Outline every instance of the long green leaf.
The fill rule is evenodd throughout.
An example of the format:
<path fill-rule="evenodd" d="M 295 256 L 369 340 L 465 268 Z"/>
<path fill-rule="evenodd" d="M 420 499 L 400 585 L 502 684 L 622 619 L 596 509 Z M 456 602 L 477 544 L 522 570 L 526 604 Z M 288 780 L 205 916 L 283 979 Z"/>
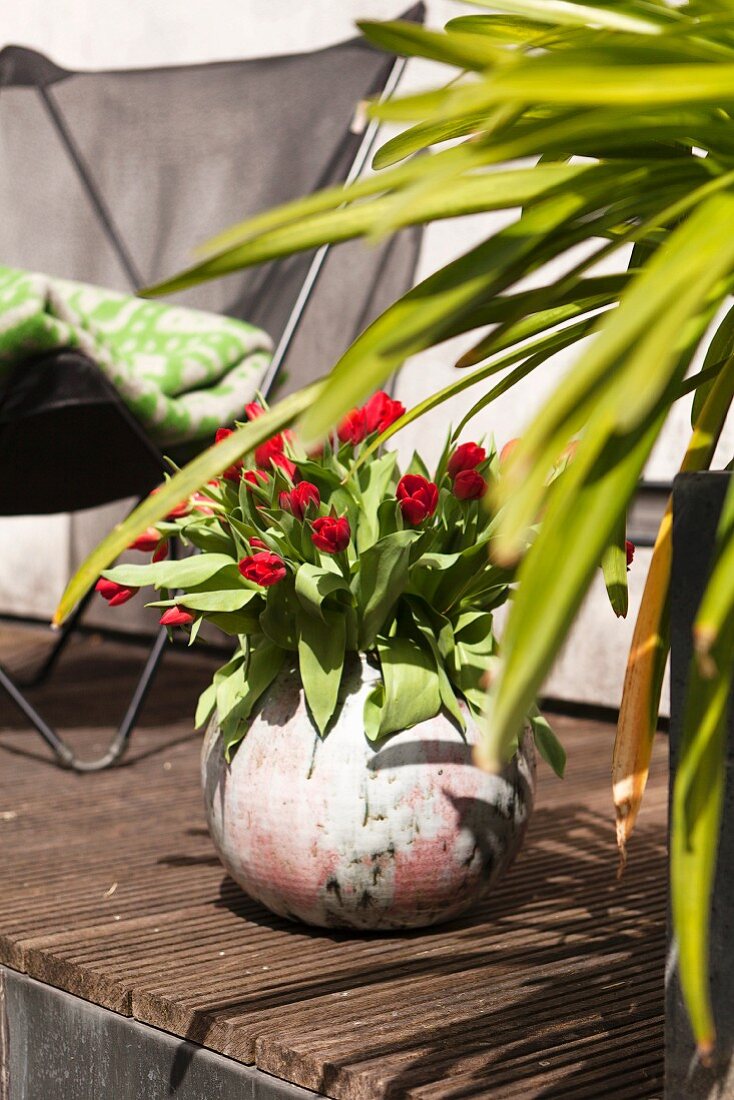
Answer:
<path fill-rule="evenodd" d="M 405 530 L 386 535 L 363 552 L 360 561 L 360 568 L 356 585 L 356 596 L 361 616 L 359 648 L 365 650 L 371 648 L 379 631 L 384 629 L 386 621 L 407 584 L 411 546 L 420 536 L 419 531 Z"/>
<path fill-rule="evenodd" d="M 230 677 L 232 688 L 230 695 L 231 704 L 225 716 L 219 715 L 222 728 L 225 758 L 229 761 L 233 750 L 246 734 L 250 718 L 257 703 L 276 678 L 282 667 L 285 657 L 285 652 L 277 646 L 262 638 L 250 650 L 246 666 L 241 673 L 233 673 Z M 217 689 L 217 708 L 220 712 L 221 688 Z"/>
<path fill-rule="evenodd" d="M 666 386 L 683 344 L 691 338 L 685 322 L 698 326 L 701 310 L 721 279 L 734 265 L 734 194 L 711 194 L 669 238 L 632 282 L 615 311 L 604 317 L 598 334 L 584 356 L 529 427 L 507 465 L 506 475 L 499 487 L 498 504 L 504 506 L 498 551 L 510 559 L 517 554 L 535 517 L 544 492 L 545 477 L 567 441 L 580 428 L 592 409 L 605 411 L 620 428 L 635 426 L 648 412 Z M 731 238 L 723 226 L 732 228 Z"/>
<path fill-rule="evenodd" d="M 318 407 L 313 405 L 298 424 L 306 446 L 318 440 L 347 409 L 360 401 L 396 369 L 406 357 L 446 338 L 447 330 L 454 331 L 457 318 L 470 313 L 481 301 L 511 285 L 519 269 L 534 269 L 568 247 L 576 238 L 576 221 L 606 190 L 605 170 L 597 167 L 594 172 L 577 180 L 574 188 L 550 197 L 531 207 L 517 224 L 510 226 L 425 280 L 396 303 L 364 332 L 333 368 Z"/>
<path fill-rule="evenodd" d="M 491 691 L 489 707 L 490 720 L 483 756 L 499 768 L 504 763 L 567 630 L 575 616 L 616 525 L 618 516 L 625 510 L 655 440 L 664 421 L 667 408 L 663 405 L 632 431 L 621 435 L 604 433 L 601 438 L 584 439 L 570 467 L 556 484 L 537 538 L 520 566 L 517 590 L 503 636 L 504 663 Z"/>
<path fill-rule="evenodd" d="M 338 208 L 344 204 L 386 193 L 397 192 L 430 172 L 461 173 L 480 166 L 486 162 L 487 152 L 480 144 L 470 144 L 448 149 L 438 153 L 428 161 L 424 158 L 418 159 L 387 172 L 363 177 L 346 186 L 340 184 L 288 202 L 276 208 L 255 214 L 216 235 L 198 249 L 196 253 L 206 256 L 216 255 L 284 226 Z M 166 282 L 149 289 L 148 293 L 165 293 Z"/>
<path fill-rule="evenodd" d="M 625 518 L 623 515 L 618 522 L 612 538 L 603 555 L 601 564 L 608 595 L 612 608 L 617 616 L 623 618 L 627 616 L 628 606 L 627 565 L 626 552 L 626 527 Z"/>
<path fill-rule="evenodd" d="M 145 564 L 137 564 L 125 563 L 103 573 L 107 578 L 125 586 L 140 587 L 150 585 L 160 588 L 186 588 L 200 584 L 211 579 L 224 570 L 228 570 L 232 579 L 241 586 L 246 586 L 236 569 L 236 564 L 230 556 L 224 554 L 211 553 L 177 560 Z"/>
<path fill-rule="evenodd" d="M 373 157 L 373 168 L 379 170 L 388 167 L 418 151 L 438 143 L 463 137 L 483 129 L 487 119 L 487 112 L 452 121 L 435 123 L 431 121 L 419 124 L 404 131 L 383 144 Z"/>
<path fill-rule="evenodd" d="M 680 352 L 665 392 L 645 420 L 628 428 L 601 401 L 589 422 L 573 463 L 551 487 L 547 509 L 538 535 L 522 563 L 518 575 L 518 587 L 504 635 L 505 662 L 492 688 L 491 726 L 483 752 L 485 760 L 502 761 L 514 744 L 522 719 L 537 692 L 578 609 L 619 517 L 624 514 L 644 465 L 708 320 L 706 313 L 698 319 L 698 328 L 689 325 L 686 350 Z M 574 551 L 566 555 L 557 552 L 566 542 Z M 498 517 L 500 533 L 505 514 Z"/>
<path fill-rule="evenodd" d="M 496 12 L 503 12 L 519 16 L 535 21 L 557 25 L 586 26 L 604 28 L 609 30 L 646 35 L 654 35 L 660 33 L 660 22 L 616 11 L 605 5 L 588 5 L 567 0 L 496 0 L 471 0 L 479 6 L 490 7 Z"/>
<path fill-rule="evenodd" d="M 714 364 L 723 365 L 734 353 L 734 307 L 732 307 L 721 321 L 710 343 L 701 368 L 701 376 Z M 715 383 L 715 376 L 706 383 L 698 386 L 695 392 L 691 412 L 691 423 L 694 427 L 708 396 Z"/>
<path fill-rule="evenodd" d="M 424 58 L 465 69 L 481 71 L 493 65 L 506 63 L 509 59 L 505 51 L 496 48 L 485 38 L 464 34 L 459 31 L 448 33 L 435 32 L 412 23 L 398 21 L 392 22 L 377 22 L 369 20 L 362 20 L 357 23 L 367 39 L 375 45 L 389 52 Z"/>
<path fill-rule="evenodd" d="M 511 388 L 518 381 L 559 351 L 575 343 L 583 335 L 589 332 L 593 322 L 584 320 L 574 325 L 519 347 L 466 376 L 461 377 L 423 400 L 405 413 L 362 451 L 355 465 L 355 470 L 361 466 L 390 438 L 406 426 L 458 394 L 498 373 L 519 360 L 525 360 L 519 367 L 486 393 L 462 420 L 459 431 L 478 412 Z"/>
<path fill-rule="evenodd" d="M 394 199 L 388 196 L 376 199 L 370 204 L 350 204 L 337 209 L 301 218 L 297 224 L 288 223 L 222 251 L 156 286 L 145 290 L 144 294 L 174 293 L 214 278 L 286 255 L 309 250 L 327 242 L 336 243 L 368 235 L 388 214 Z M 527 206 L 547 192 L 591 171 L 588 165 L 546 165 L 534 170 L 517 169 L 461 178 L 451 190 L 433 192 L 412 203 L 406 224 L 457 217 L 488 210 L 513 208 L 519 204 Z"/>
<path fill-rule="evenodd" d="M 539 100 L 558 105 L 606 105 L 638 107 L 681 105 L 699 103 L 717 106 L 734 100 L 734 64 L 667 64 L 662 73 L 660 65 L 601 66 L 567 62 L 560 58 L 550 58 L 518 64 L 515 68 L 500 71 L 482 86 L 482 107 L 509 101 L 533 102 Z"/>
<path fill-rule="evenodd" d="M 730 485 L 720 526 L 719 543 L 716 562 L 696 617 L 694 629 L 694 639 L 700 663 L 713 676 L 724 671 L 718 667 L 713 656 L 719 650 L 718 641 L 728 622 L 734 608 L 734 506 L 734 488 Z"/>
<path fill-rule="evenodd" d="M 541 25 L 540 27 L 523 18 L 489 15 L 469 15 L 456 17 L 448 21 L 445 26 L 446 31 L 456 31 L 466 34 L 472 33 L 488 37 L 506 45 L 535 39 L 540 35 L 545 33 L 545 28 Z"/>
<path fill-rule="evenodd" d="M 731 665 L 713 680 L 703 679 L 696 666 L 692 668 L 688 683 L 685 717 L 685 730 L 674 788 L 671 824 L 671 896 L 674 926 L 679 949 L 678 964 L 682 989 L 700 1054 L 705 1062 L 712 1054 L 716 1036 L 710 996 L 709 941 L 710 904 L 716 865 L 725 778 L 726 717 L 731 688 Z M 734 636 L 727 639 L 730 654 Z"/>

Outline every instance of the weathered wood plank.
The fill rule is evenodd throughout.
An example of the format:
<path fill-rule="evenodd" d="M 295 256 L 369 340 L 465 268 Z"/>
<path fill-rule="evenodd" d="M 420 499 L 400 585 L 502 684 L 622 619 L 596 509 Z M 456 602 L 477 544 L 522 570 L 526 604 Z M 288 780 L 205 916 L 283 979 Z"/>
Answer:
<path fill-rule="evenodd" d="M 50 766 L 44 746 L 0 708 L 0 961 L 39 980 L 339 1100 L 477 1098 L 650 1098 L 661 1095 L 665 882 L 666 745 L 657 746 L 650 791 L 631 854 L 631 875 L 618 885 L 609 792 L 610 728 L 604 724 L 559 717 L 554 721 L 569 750 L 568 777 L 562 783 L 542 769 L 539 800 L 525 848 L 508 878 L 475 913 L 446 927 L 388 937 L 308 930 L 271 915 L 243 895 L 218 865 L 205 828 L 198 782 L 198 739 L 189 728 L 194 699 L 212 665 L 176 655 L 154 692 L 127 764 L 106 774 L 77 777 Z M 61 715 L 59 724 L 89 755 L 108 738 L 103 703 L 114 707 L 129 689 L 139 657 L 117 646 L 77 646 L 64 666 L 64 683 L 35 693 L 40 705 Z"/>

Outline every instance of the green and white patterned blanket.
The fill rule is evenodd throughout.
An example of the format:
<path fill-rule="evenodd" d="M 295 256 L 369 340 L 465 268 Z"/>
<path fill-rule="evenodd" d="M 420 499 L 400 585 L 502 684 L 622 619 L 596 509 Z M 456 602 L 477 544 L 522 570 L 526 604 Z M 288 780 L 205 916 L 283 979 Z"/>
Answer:
<path fill-rule="evenodd" d="M 267 333 L 242 321 L 190 309 L 156 303 L 93 286 L 0 266 L 0 382 L 20 363 L 37 354 L 58 349 L 76 349 L 90 357 L 119 392 L 124 402 L 158 444 L 175 444 L 210 437 L 218 427 L 243 417 L 244 405 L 254 398 L 271 358 L 272 342 Z"/>

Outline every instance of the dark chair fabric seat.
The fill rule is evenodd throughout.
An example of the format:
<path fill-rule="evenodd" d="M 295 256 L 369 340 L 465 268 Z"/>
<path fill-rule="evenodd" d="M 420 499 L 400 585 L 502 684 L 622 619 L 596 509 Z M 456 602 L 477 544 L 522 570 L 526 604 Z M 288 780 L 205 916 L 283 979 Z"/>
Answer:
<path fill-rule="evenodd" d="M 0 515 L 39 515 L 51 512 L 74 512 L 107 502 L 146 494 L 161 481 L 161 457 L 93 361 L 78 351 L 61 351 L 23 363 L 10 382 L 5 400 L 0 405 L 0 438 L 2 442 L 4 476 L 0 479 Z M 185 460 L 185 452 L 171 457 Z M 17 463 L 14 476 L 11 463 Z"/>

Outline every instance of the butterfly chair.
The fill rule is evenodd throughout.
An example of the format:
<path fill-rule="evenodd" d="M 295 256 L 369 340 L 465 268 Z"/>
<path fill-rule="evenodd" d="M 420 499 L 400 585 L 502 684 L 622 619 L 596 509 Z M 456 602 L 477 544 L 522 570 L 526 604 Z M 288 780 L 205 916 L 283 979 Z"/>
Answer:
<path fill-rule="evenodd" d="M 243 217 L 323 187 L 355 178 L 367 163 L 377 128 L 364 122 L 363 100 L 394 91 L 405 63 L 373 49 L 359 37 L 320 51 L 261 59 L 144 70 L 80 73 L 65 71 L 37 52 L 11 45 L 0 52 L 0 263 L 128 292 L 162 278 L 189 264 L 194 247 Z M 71 512 L 134 496 L 140 498 L 162 481 L 163 455 L 93 362 L 80 352 L 70 349 L 41 355 L 17 368 L 0 394 L 0 516 Z M 284 394 L 321 376 L 363 327 L 412 283 L 420 234 L 408 230 L 377 248 L 353 242 L 248 270 L 178 295 L 177 303 L 246 320 L 260 326 L 275 339 L 275 352 L 259 390 Z M 85 601 L 60 635 L 34 679 L 21 684 L 0 666 L 0 684 L 64 765 L 80 771 L 98 770 L 115 762 L 124 751 L 164 650 L 166 630 L 158 632 L 121 724 L 106 753 L 96 761 L 80 761 L 23 693 L 50 673 L 84 610 Z M 404 17 L 421 21 L 422 4 Z"/>

